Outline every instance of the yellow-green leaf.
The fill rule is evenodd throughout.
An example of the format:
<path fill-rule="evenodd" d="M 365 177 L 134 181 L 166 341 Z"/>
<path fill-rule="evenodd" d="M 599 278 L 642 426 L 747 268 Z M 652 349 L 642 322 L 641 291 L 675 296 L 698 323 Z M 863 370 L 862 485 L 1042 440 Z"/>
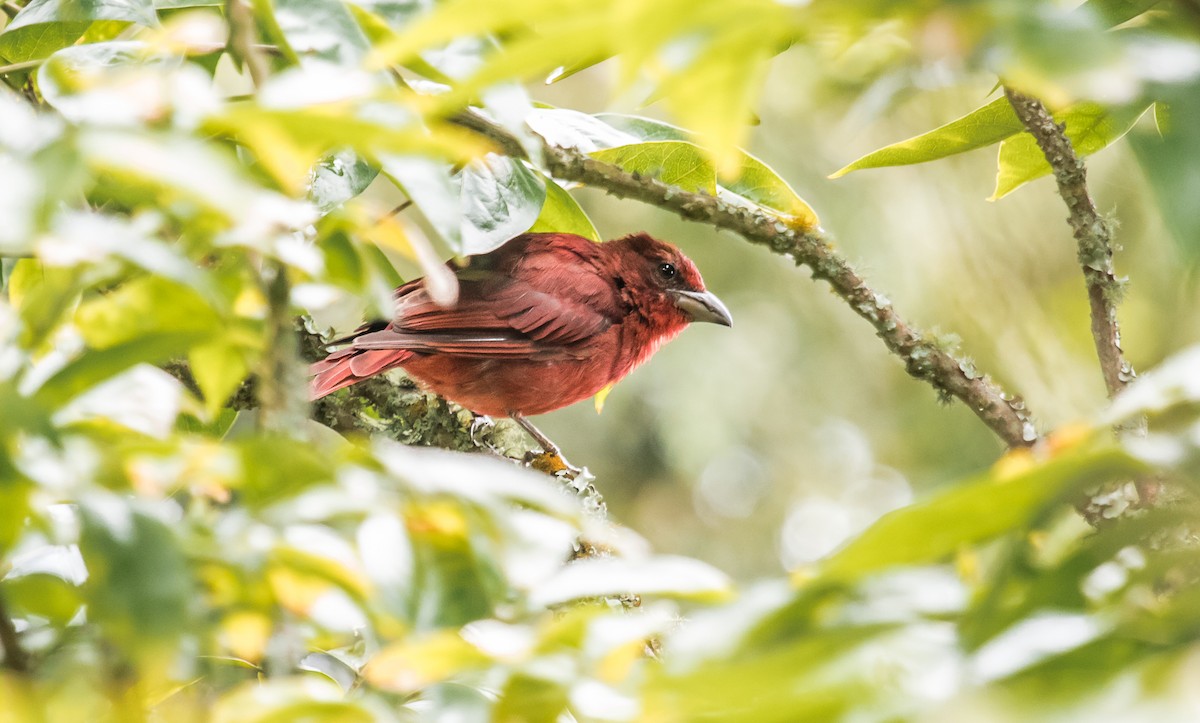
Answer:
<path fill-rule="evenodd" d="M 573 233 L 598 242 L 600 237 L 598 232 L 578 202 L 565 190 L 552 180 L 546 178 L 546 197 L 539 215 L 529 232 L 558 232 Z"/>
<path fill-rule="evenodd" d="M 1125 135 L 1149 107 L 1123 108 L 1114 109 L 1086 101 L 1054 115 L 1055 120 L 1065 126 L 1065 131 L 1077 155 L 1082 158 L 1101 150 Z M 1030 181 L 1051 173 L 1051 167 L 1031 134 L 1023 133 L 1006 139 L 1000 146 L 996 187 L 990 200 L 997 200 Z"/>
<path fill-rule="evenodd" d="M 852 171 L 864 169 L 917 164 L 932 161 L 997 143 L 1021 131 L 1022 126 L 1006 97 L 1001 97 L 994 101 L 931 131 L 885 147 L 863 156 L 832 174 L 829 178 L 838 178 Z"/>
<path fill-rule="evenodd" d="M 701 191 L 715 196 L 716 190 L 716 174 L 712 164 L 697 145 L 683 141 L 653 141 L 600 150 L 590 154 L 593 158 L 616 165 L 629 172 L 655 177 L 665 183 L 677 186 L 689 191 Z"/>
<path fill-rule="evenodd" d="M 1084 487 L 1096 487 L 1111 479 L 1128 478 L 1144 471 L 1144 465 L 1120 449 L 1114 447 L 1072 453 L 1008 477 L 994 473 L 952 488 L 923 501 L 888 514 L 821 564 L 817 573 L 824 579 L 847 581 L 890 567 L 938 562 L 965 546 L 989 539 L 1015 529 L 1046 505 Z"/>

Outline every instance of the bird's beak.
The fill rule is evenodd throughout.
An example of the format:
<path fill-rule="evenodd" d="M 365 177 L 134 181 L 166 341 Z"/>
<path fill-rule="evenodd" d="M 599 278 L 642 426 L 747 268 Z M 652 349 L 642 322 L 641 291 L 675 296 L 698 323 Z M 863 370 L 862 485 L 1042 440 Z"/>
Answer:
<path fill-rule="evenodd" d="M 730 313 L 723 303 L 713 294 L 709 292 L 685 291 L 674 290 L 669 293 L 673 296 L 675 305 L 687 315 L 694 322 L 706 322 L 720 324 L 728 327 L 732 327 L 732 318 Z"/>

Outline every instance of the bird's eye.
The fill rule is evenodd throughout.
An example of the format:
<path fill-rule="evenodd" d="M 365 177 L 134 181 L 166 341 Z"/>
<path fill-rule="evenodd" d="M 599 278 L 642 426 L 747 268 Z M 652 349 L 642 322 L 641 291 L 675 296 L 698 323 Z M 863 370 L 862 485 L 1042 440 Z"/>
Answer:
<path fill-rule="evenodd" d="M 676 267 L 670 263 L 663 263 L 658 266 L 658 273 L 665 279 L 671 279 L 675 277 L 677 273 Z"/>

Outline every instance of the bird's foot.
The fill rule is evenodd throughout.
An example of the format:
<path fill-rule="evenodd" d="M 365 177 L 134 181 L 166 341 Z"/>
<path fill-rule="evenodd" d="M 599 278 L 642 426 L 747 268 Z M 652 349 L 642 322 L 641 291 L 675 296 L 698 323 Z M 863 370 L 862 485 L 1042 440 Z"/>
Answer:
<path fill-rule="evenodd" d="M 478 446 L 486 448 L 494 453 L 503 455 L 501 451 L 494 445 L 490 439 L 495 428 L 495 422 L 490 416 L 484 415 L 475 415 L 472 420 L 468 431 L 471 441 Z"/>

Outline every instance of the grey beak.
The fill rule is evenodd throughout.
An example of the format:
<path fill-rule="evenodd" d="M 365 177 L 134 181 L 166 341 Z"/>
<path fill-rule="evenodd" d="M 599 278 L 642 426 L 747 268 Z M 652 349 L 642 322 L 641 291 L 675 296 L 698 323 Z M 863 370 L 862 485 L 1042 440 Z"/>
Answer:
<path fill-rule="evenodd" d="M 685 291 L 674 290 L 669 293 L 674 297 L 674 301 L 677 307 L 690 317 L 693 322 L 706 322 L 720 324 L 728 327 L 732 327 L 732 318 L 730 313 L 723 303 L 713 294 L 709 292 Z"/>

